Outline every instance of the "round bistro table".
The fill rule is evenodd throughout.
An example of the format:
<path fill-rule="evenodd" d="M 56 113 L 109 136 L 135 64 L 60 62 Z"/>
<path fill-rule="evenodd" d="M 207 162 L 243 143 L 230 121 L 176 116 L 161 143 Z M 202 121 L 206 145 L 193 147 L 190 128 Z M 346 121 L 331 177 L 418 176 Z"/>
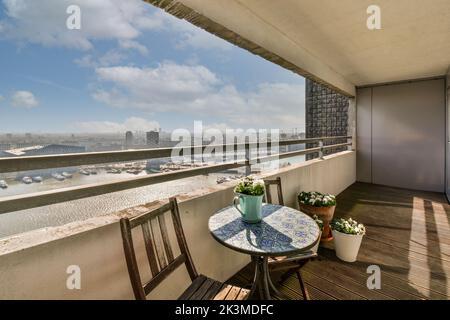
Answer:
<path fill-rule="evenodd" d="M 255 271 L 254 280 L 248 297 L 252 297 L 257 288 L 261 298 L 268 300 L 272 298 L 271 291 L 281 298 L 282 296 L 272 283 L 268 268 L 268 257 L 290 256 L 308 251 L 319 241 L 320 230 L 316 222 L 309 216 L 295 209 L 279 205 L 263 204 L 262 211 L 262 222 L 253 224 L 242 221 L 240 212 L 233 206 L 225 208 L 215 213 L 209 220 L 209 229 L 214 239 L 223 245 L 233 250 L 250 255 L 255 265 Z"/>

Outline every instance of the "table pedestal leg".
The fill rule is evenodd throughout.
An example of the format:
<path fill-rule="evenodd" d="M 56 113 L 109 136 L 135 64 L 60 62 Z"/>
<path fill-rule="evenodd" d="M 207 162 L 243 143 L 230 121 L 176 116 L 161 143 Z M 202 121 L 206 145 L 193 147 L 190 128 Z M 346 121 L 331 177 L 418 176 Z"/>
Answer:
<path fill-rule="evenodd" d="M 275 295 L 281 298 L 288 298 L 279 292 L 275 287 L 271 280 L 270 275 L 268 268 L 268 257 L 252 256 L 252 260 L 255 266 L 255 271 L 254 280 L 248 297 L 252 298 L 258 288 L 259 298 L 265 300 L 272 300 L 271 290 L 275 293 Z"/>

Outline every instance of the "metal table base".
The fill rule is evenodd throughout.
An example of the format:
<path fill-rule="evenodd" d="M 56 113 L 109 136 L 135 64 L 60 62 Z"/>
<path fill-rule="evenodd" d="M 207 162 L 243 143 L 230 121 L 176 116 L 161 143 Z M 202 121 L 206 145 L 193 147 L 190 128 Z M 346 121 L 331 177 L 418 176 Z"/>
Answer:
<path fill-rule="evenodd" d="M 252 286 L 249 293 L 248 298 L 252 299 L 258 289 L 260 299 L 265 300 L 271 300 L 275 296 L 279 298 L 285 299 L 289 299 L 288 297 L 277 290 L 271 279 L 268 267 L 268 257 L 252 256 L 252 261 L 255 266 L 255 273 Z M 271 292 L 275 293 L 273 296 Z"/>

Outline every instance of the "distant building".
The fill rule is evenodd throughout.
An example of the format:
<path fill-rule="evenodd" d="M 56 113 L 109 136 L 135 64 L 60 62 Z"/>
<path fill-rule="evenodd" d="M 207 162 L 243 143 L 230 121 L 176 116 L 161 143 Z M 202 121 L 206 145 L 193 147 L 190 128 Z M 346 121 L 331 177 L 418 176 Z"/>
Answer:
<path fill-rule="evenodd" d="M 125 135 L 125 148 L 127 149 L 134 145 L 134 140 L 133 133 L 131 131 L 127 131 Z"/>
<path fill-rule="evenodd" d="M 159 131 L 150 131 L 146 133 L 146 142 L 147 146 L 153 146 L 151 147 L 158 146 L 159 146 L 159 138 L 160 134 Z"/>
<path fill-rule="evenodd" d="M 6 136 L 6 138 L 10 140 L 11 138 L 12 140 L 12 136 L 13 137 L 11 133 L 7 133 Z"/>

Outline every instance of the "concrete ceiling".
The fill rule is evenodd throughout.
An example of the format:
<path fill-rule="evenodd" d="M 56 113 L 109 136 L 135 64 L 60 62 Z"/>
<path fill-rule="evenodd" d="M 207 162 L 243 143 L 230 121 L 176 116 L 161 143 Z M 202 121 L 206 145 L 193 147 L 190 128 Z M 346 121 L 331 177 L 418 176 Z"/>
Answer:
<path fill-rule="evenodd" d="M 182 4 L 207 18 L 299 67 L 307 76 L 312 75 L 350 95 L 354 95 L 354 85 L 358 86 L 431 77 L 444 75 L 450 65 L 450 0 L 320 0 L 179 0 Z M 382 30 L 371 30 L 366 27 L 367 7 L 376 3 L 381 9 Z M 166 0 L 161 2 L 175 2 Z"/>

